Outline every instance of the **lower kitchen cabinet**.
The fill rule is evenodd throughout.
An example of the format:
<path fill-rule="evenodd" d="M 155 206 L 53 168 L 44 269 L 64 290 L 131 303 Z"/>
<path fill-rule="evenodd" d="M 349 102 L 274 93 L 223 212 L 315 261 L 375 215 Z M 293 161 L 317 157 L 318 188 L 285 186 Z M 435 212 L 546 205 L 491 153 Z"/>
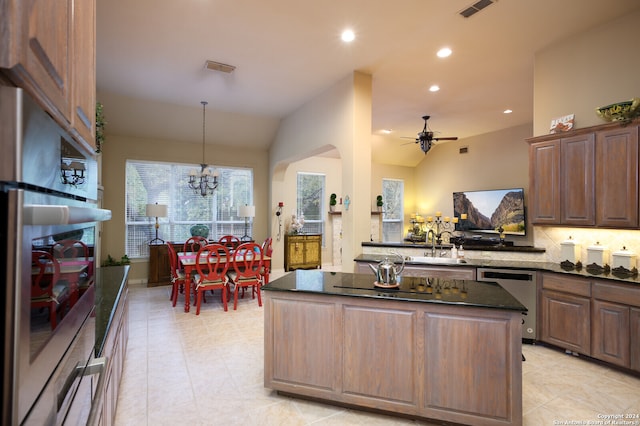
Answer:
<path fill-rule="evenodd" d="M 630 368 L 636 371 L 640 371 L 640 338 L 637 337 L 640 336 L 640 308 L 630 308 L 630 337 L 631 335 L 630 344 Z"/>
<path fill-rule="evenodd" d="M 285 271 L 289 271 L 297 269 L 315 269 L 321 267 L 322 234 L 300 234 L 298 235 L 285 235 L 285 252 L 284 267 Z"/>
<path fill-rule="evenodd" d="M 114 424 L 120 383 L 122 376 L 129 332 L 129 310 L 128 289 L 125 287 L 122 291 L 118 305 L 113 316 L 111 324 L 104 343 L 102 357 L 106 357 L 106 367 L 104 373 L 106 378 L 104 383 L 102 405 L 102 414 L 99 418 L 99 426 L 110 426 Z"/>
<path fill-rule="evenodd" d="M 630 308 L 626 306 L 614 303 L 597 300 L 593 300 L 592 329 L 592 356 L 598 359 L 628 368 L 630 364 L 629 337 L 629 332 Z"/>
<path fill-rule="evenodd" d="M 543 274 L 541 305 L 541 340 L 554 345 L 579 353 L 591 356 L 591 313 L 590 284 L 589 280 L 574 278 L 569 278 L 560 274 Z"/>
<path fill-rule="evenodd" d="M 640 292 L 636 285 L 631 285 L 601 280 L 596 280 L 593 284 L 592 339 L 592 356 L 601 360 L 640 372 L 640 343 L 638 337 L 640 333 Z"/>

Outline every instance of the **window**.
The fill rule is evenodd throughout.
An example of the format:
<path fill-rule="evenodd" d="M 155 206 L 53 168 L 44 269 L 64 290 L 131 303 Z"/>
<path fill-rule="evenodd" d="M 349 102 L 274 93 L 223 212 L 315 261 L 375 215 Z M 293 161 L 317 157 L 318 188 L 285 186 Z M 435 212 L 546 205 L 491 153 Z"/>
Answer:
<path fill-rule="evenodd" d="M 210 230 L 209 239 L 216 240 L 221 236 L 229 234 L 241 237 L 244 233 L 244 218 L 238 217 L 238 206 L 246 204 L 253 205 L 253 173 L 252 169 L 234 168 L 216 168 L 220 174 L 218 187 L 213 195 L 202 196 L 188 188 L 189 173 L 193 165 L 134 161 L 126 161 L 126 221 L 125 252 L 131 258 L 144 257 L 148 256 L 148 242 L 155 238 L 155 218 L 146 217 L 146 205 L 155 203 L 168 205 L 168 217 L 159 219 L 160 226 L 159 237 L 166 241 L 185 241 L 190 235 L 190 228 L 196 224 L 206 224 Z M 248 232 L 252 233 L 250 220 Z"/>
<path fill-rule="evenodd" d="M 303 233 L 323 234 L 323 247 L 324 245 L 324 220 L 325 178 L 324 174 L 304 173 L 301 172 L 297 174 L 297 215 L 303 214 L 305 222 L 303 229 Z"/>
<path fill-rule="evenodd" d="M 388 179 L 382 179 L 382 192 L 384 204 L 383 209 L 383 221 L 382 226 L 383 242 L 398 242 L 403 240 L 403 225 L 404 207 L 403 203 L 404 197 L 404 183 L 402 180 Z"/>

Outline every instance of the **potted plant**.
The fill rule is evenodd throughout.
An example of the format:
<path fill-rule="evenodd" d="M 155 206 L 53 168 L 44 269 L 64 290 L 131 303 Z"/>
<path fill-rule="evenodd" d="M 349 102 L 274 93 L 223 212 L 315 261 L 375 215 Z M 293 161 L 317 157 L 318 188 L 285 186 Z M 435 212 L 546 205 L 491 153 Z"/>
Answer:
<path fill-rule="evenodd" d="M 103 104 L 97 101 L 96 106 L 96 125 L 95 123 L 96 128 L 95 139 L 96 144 L 95 153 L 101 153 L 102 149 L 102 146 L 104 142 L 105 138 L 104 132 L 106 123 L 104 116 L 103 109 Z"/>
<path fill-rule="evenodd" d="M 330 201 L 329 205 L 330 207 L 330 211 L 333 212 L 337 203 L 336 197 L 338 196 L 334 193 L 333 192 L 330 196 Z"/>
<path fill-rule="evenodd" d="M 376 203 L 378 211 L 381 212 L 382 210 L 383 202 L 382 195 L 378 195 L 376 198 Z"/>

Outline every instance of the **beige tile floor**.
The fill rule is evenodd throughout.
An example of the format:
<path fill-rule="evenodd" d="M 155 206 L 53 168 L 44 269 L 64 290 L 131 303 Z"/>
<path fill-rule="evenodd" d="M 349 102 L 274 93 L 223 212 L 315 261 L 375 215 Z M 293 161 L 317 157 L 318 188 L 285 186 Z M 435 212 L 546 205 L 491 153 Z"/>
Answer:
<path fill-rule="evenodd" d="M 169 287 L 148 288 L 139 286 L 130 286 L 130 334 L 116 417 L 116 425 L 354 425 L 439 424 L 408 420 L 285 397 L 263 387 L 263 310 L 250 297 L 239 301 L 238 311 L 223 312 L 219 297 L 208 297 L 198 317 L 194 310 L 185 314 L 182 305 L 172 309 L 169 299 Z M 566 424 L 598 424 L 601 415 L 640 413 L 640 379 L 540 345 L 526 345 L 522 348 L 527 361 L 523 363 L 523 394 L 524 426 Z"/>

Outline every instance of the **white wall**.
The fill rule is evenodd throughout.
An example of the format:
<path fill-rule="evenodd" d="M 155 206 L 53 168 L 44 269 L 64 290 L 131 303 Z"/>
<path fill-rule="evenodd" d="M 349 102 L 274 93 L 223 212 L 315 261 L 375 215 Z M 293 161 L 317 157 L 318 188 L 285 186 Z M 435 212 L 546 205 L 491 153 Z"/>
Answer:
<path fill-rule="evenodd" d="M 430 150 L 415 170 L 415 210 L 405 210 L 405 214 L 416 212 L 424 216 L 434 215 L 435 211 L 441 211 L 444 216 L 453 216 L 452 192 L 493 189 L 505 189 L 515 187 L 525 188 L 525 208 L 528 200 L 528 146 L 524 139 L 531 137 L 532 125 L 528 124 L 452 142 L 438 144 Z M 531 245 L 532 235 L 530 227 L 526 237 L 509 236 L 508 239 L 520 245 Z M 468 147 L 468 152 L 463 154 L 459 153 L 460 147 Z M 407 216 L 405 218 L 405 228 L 409 225 Z"/>
<path fill-rule="evenodd" d="M 291 163 L 336 148 L 341 159 L 341 191 L 332 191 L 344 197 L 348 195 L 352 202 L 349 212 L 342 215 L 344 241 L 342 262 L 346 269 L 353 266 L 353 259 L 361 250 L 360 242 L 368 240 L 370 231 L 368 221 L 356 220 L 370 215 L 371 127 L 371 76 L 365 74 L 354 72 L 305 105 L 282 121 L 276 138 L 269 151 L 271 174 L 271 205 L 275 207 L 287 194 L 286 171 Z M 284 246 L 281 242 L 274 245 L 273 257 L 276 265 L 283 264 Z M 274 235 L 278 232 L 272 228 L 271 234 Z"/>
<path fill-rule="evenodd" d="M 637 31 L 640 15 L 640 9 L 633 13 L 555 44 L 537 53 L 535 58 L 534 87 L 534 135 L 548 134 L 550 122 L 553 118 L 574 113 L 576 129 L 604 123 L 595 113 L 595 108 L 640 96 L 640 79 L 637 74 L 640 66 L 637 44 Z M 586 247 L 598 242 L 609 247 L 611 252 L 619 250 L 624 246 L 640 254 L 640 231 L 585 228 L 545 227 L 535 226 L 534 231 L 535 244 L 546 248 L 545 261 L 560 262 L 560 243 L 570 236 L 582 242 L 583 261 L 586 257 Z"/>
<path fill-rule="evenodd" d="M 581 128 L 604 123 L 595 113 L 595 108 L 636 97 L 640 97 L 640 79 L 637 74 L 640 66 L 637 43 L 638 38 L 637 31 L 640 20 L 640 9 L 621 18 L 555 44 L 537 53 L 535 57 L 534 76 L 534 135 L 541 135 L 549 133 L 551 119 L 570 114 L 575 114 L 575 127 Z"/>

